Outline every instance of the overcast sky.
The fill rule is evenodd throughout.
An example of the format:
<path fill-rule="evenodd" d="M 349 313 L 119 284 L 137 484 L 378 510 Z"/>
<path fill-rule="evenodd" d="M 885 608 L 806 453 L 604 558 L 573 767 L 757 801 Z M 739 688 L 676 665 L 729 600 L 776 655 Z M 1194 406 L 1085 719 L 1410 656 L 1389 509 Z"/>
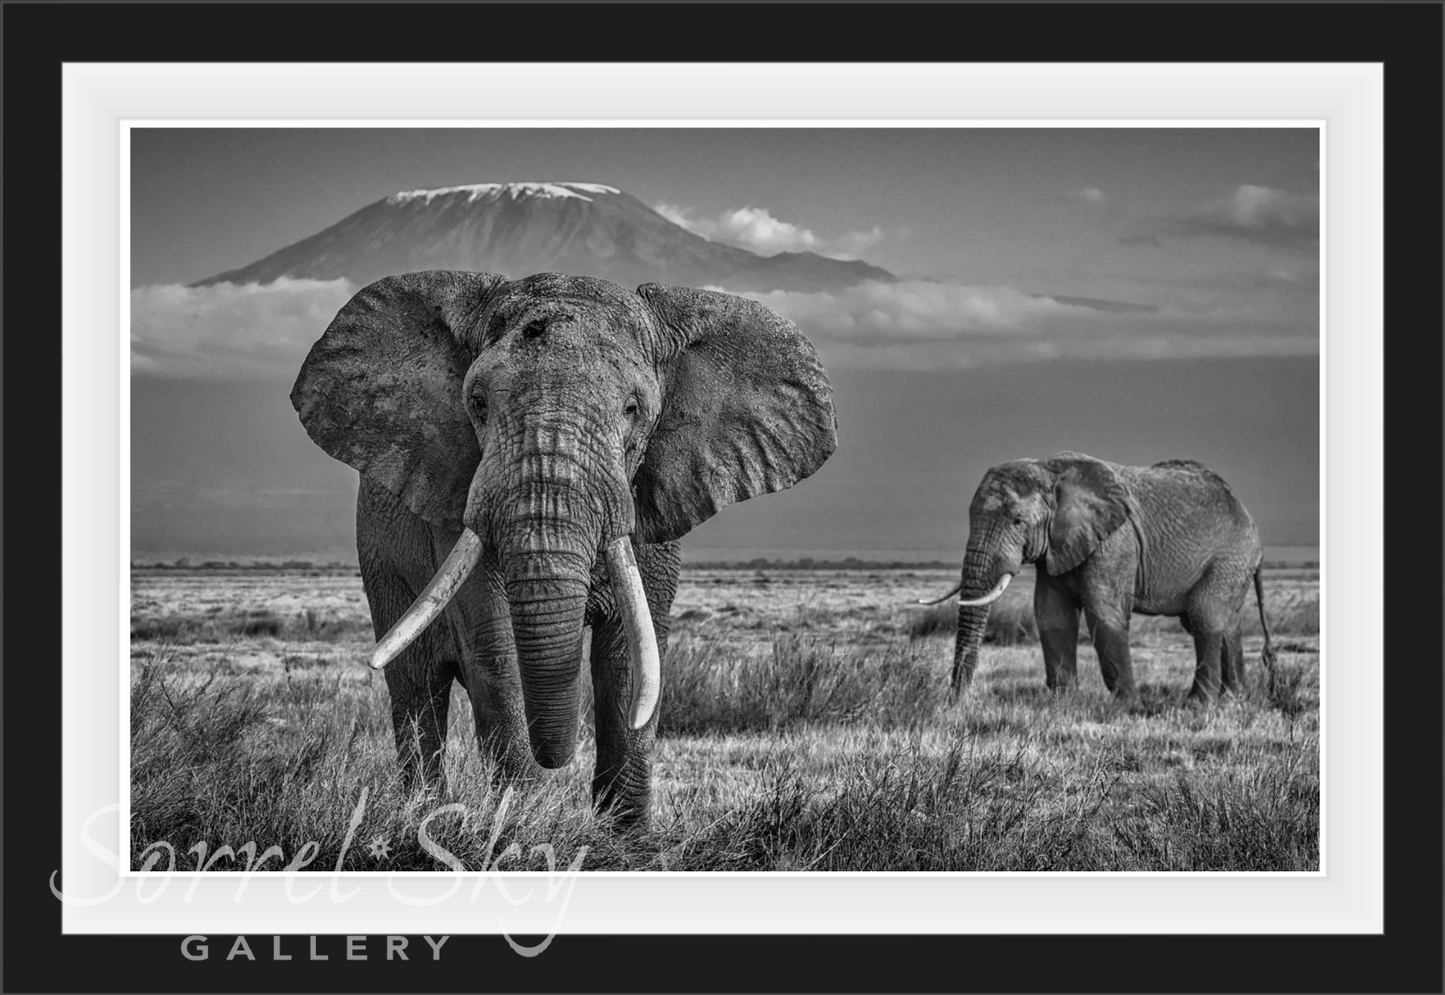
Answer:
<path fill-rule="evenodd" d="M 695 547 L 958 551 L 967 532 L 962 512 L 983 469 L 999 460 L 1074 448 L 1126 463 L 1185 456 L 1206 460 L 1234 483 L 1271 545 L 1315 545 L 1318 533 L 1318 133 L 1305 129 L 691 129 L 325 130 L 160 129 L 132 133 L 132 336 L 161 360 L 134 367 L 133 528 L 137 552 L 329 550 L 345 544 L 352 475 L 309 444 L 285 398 L 301 354 L 355 287 L 185 289 L 184 284 L 252 262 L 398 190 L 494 181 L 569 180 L 613 184 L 702 235 L 766 253 L 803 249 L 882 265 L 903 282 L 830 294 L 756 295 L 800 323 L 835 376 L 841 450 L 812 482 L 726 511 L 692 536 Z"/>

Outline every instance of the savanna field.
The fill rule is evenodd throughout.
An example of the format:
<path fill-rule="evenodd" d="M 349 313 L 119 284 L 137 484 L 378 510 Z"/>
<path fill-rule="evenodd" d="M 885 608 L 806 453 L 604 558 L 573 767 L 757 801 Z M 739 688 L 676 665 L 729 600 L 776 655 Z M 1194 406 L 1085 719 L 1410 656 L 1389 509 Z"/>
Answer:
<path fill-rule="evenodd" d="M 1319 574 L 1311 567 L 1269 567 L 1264 586 L 1279 664 L 1271 682 L 1259 662 L 1262 638 L 1251 594 L 1244 637 L 1251 693 L 1202 710 L 1180 707 L 1194 669 L 1192 642 L 1175 619 L 1135 617 L 1132 640 L 1138 699 L 1126 707 L 1110 700 L 1084 633 L 1077 690 L 1057 697 L 1047 692 L 1032 616 L 1032 574 L 1027 570 L 994 607 L 973 688 L 956 706 L 945 700 L 953 646 L 954 602 L 928 609 L 910 603 L 952 587 L 958 569 L 683 569 L 664 666 L 651 831 L 623 834 L 590 810 L 590 698 L 584 686 L 584 726 L 578 759 L 544 781 L 510 788 L 494 781 L 473 740 L 471 705 L 459 685 L 453 687 L 445 799 L 404 793 L 398 780 L 385 680 L 365 666 L 373 631 L 355 568 L 282 567 L 132 568 L 131 715 L 132 865 L 143 866 L 151 843 L 168 841 L 186 871 L 192 846 L 280 848 L 284 856 L 261 869 L 278 870 L 311 840 L 319 845 L 310 869 L 401 870 L 447 870 L 438 847 L 472 871 L 509 852 L 501 869 L 546 869 L 538 844 L 550 844 L 560 866 L 581 857 L 581 869 L 662 871 L 1054 870 L 1309 871 L 1319 867 Z M 241 869 L 223 858 L 212 869 Z"/>

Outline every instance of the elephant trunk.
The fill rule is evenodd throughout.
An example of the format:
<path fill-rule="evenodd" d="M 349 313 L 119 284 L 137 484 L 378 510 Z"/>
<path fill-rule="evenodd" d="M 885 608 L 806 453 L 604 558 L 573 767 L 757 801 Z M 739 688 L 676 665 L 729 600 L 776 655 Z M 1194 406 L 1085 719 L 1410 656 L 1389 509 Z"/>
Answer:
<path fill-rule="evenodd" d="M 567 764 L 575 751 L 578 727 L 580 670 L 584 616 L 588 591 L 586 582 L 559 578 L 532 578 L 508 582 L 507 589 L 531 747 L 536 760 L 543 768 L 556 768 Z"/>
<path fill-rule="evenodd" d="M 576 748 L 579 717 L 580 676 L 584 620 L 590 585 L 590 568 L 595 559 L 599 539 L 542 516 L 518 516 L 509 521 L 494 523 L 493 533 L 511 619 L 531 748 L 538 763 L 545 768 L 557 768 L 569 762 Z"/>
<path fill-rule="evenodd" d="M 996 578 L 996 544 L 988 530 L 972 529 L 962 567 L 954 659 L 951 683 L 951 695 L 956 698 L 970 685 L 976 667 L 979 651 L 992 603 L 1001 592 L 1000 581 L 1004 587 L 1012 571 L 1004 571 Z"/>

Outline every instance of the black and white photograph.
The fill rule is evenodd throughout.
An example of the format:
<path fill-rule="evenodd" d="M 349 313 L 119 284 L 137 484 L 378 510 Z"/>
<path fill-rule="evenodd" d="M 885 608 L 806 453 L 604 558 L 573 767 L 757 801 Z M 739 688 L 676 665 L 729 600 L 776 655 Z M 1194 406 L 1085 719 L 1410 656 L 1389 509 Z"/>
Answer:
<path fill-rule="evenodd" d="M 860 872 L 1321 872 L 1322 138 L 1319 126 L 1241 122 L 1112 126 L 772 125 L 768 126 L 131 126 L 128 142 L 129 504 L 129 855 L 132 871 L 173 858 L 195 870 L 397 871 Z"/>
<path fill-rule="evenodd" d="M 3 4 L 8 457 L 4 991 L 1441 991 L 1441 701 L 1439 547 L 1442 4 L 768 4 L 521 3 L 63 5 Z"/>

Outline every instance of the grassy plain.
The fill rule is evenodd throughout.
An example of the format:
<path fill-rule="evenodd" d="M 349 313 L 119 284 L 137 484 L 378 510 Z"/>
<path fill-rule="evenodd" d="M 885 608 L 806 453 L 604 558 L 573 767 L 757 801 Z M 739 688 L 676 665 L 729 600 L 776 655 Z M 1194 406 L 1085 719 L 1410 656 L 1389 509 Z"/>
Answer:
<path fill-rule="evenodd" d="M 1104 689 L 1091 646 L 1080 646 L 1078 689 L 1056 698 L 1044 689 L 1041 655 L 1032 632 L 1031 577 L 1026 571 L 994 610 L 974 687 L 960 704 L 945 702 L 953 632 L 953 603 L 926 610 L 909 602 L 951 587 L 955 570 L 686 569 L 674 607 L 654 771 L 654 817 L 648 834 L 621 833 L 589 807 L 591 739 L 585 727 L 579 759 L 539 784 L 497 785 L 474 745 L 470 704 L 454 687 L 447 760 L 449 797 L 406 796 L 396 778 L 386 683 L 363 665 L 372 630 L 355 569 L 292 568 L 132 569 L 132 865 L 143 866 L 157 840 L 172 843 L 182 869 L 192 869 L 194 846 L 281 848 L 265 869 L 277 870 L 314 840 L 313 869 L 447 869 L 448 854 L 467 868 L 544 869 L 546 843 L 560 866 L 580 857 L 583 870 L 1180 870 L 1317 870 L 1319 863 L 1319 575 L 1308 568 L 1269 568 L 1264 585 L 1279 661 L 1272 687 L 1258 665 L 1262 641 L 1251 597 L 1245 644 L 1253 691 L 1205 710 L 1180 707 L 1193 672 L 1192 644 L 1175 620 L 1135 618 L 1132 643 L 1140 696 L 1130 707 L 1114 703 Z M 240 869 L 245 857 L 219 859 L 214 870 Z"/>

